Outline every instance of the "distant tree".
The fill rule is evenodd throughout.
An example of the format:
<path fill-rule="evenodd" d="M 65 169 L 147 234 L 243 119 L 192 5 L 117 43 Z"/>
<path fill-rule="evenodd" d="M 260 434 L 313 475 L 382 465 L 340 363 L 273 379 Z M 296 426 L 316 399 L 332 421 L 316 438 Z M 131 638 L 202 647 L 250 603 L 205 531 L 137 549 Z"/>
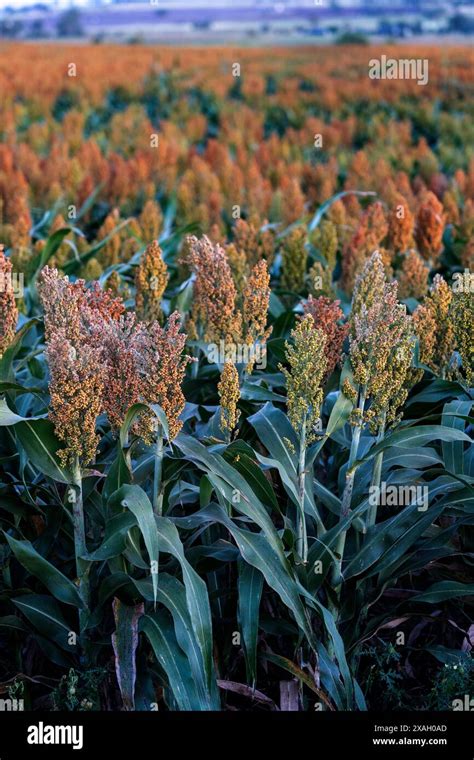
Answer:
<path fill-rule="evenodd" d="M 449 31 L 460 33 L 469 34 L 474 31 L 474 19 L 468 16 L 461 13 L 456 13 L 449 19 L 449 23 L 448 27 Z"/>
<path fill-rule="evenodd" d="M 337 38 L 335 42 L 340 45 L 368 45 L 368 40 L 364 34 L 358 32 L 348 31 L 340 34 Z"/>
<path fill-rule="evenodd" d="M 2 19 L 0 22 L 0 37 L 7 38 L 14 38 L 18 37 L 21 33 L 23 29 L 23 23 L 18 20 Z"/>
<path fill-rule="evenodd" d="M 47 37 L 48 35 L 44 27 L 43 19 L 35 19 L 31 24 L 29 31 L 29 36 L 34 39 L 38 39 Z"/>
<path fill-rule="evenodd" d="M 60 15 L 56 26 L 58 37 L 79 37 L 84 35 L 84 30 L 82 24 L 81 15 L 78 9 L 70 8 Z"/>

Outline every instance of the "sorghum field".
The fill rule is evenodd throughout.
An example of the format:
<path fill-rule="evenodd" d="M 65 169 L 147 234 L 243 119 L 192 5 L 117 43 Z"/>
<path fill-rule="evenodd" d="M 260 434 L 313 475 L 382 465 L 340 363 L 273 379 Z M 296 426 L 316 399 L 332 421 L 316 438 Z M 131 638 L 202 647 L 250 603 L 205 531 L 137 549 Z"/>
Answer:
<path fill-rule="evenodd" d="M 0 48 L 0 394 L 0 697 L 24 700 L 25 709 L 72 710 L 248 711 L 453 710 L 473 690 L 474 508 L 473 386 L 474 260 L 474 51 L 466 48 L 327 47 L 256 50 L 15 44 Z M 429 81 L 369 79 L 368 60 L 382 55 L 429 60 Z"/>

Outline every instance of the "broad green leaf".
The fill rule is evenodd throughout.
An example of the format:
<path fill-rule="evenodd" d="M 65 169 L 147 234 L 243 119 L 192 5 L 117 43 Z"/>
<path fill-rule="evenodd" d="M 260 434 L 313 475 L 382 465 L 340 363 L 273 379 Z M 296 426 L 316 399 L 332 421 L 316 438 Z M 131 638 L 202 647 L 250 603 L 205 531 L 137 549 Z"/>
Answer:
<path fill-rule="evenodd" d="M 246 479 L 219 454 L 212 452 L 190 436 L 180 434 L 174 442 L 187 458 L 198 463 L 206 472 L 209 479 L 220 493 L 228 500 L 235 510 L 251 518 L 264 532 L 272 546 L 284 562 L 285 558 L 282 545 L 271 518 L 264 506 L 256 496 Z M 236 494 L 240 497 L 235 499 Z"/>
<path fill-rule="evenodd" d="M 140 630 L 144 632 L 150 642 L 157 660 L 166 674 L 169 686 L 179 711 L 190 711 L 199 709 L 199 702 L 187 659 L 178 644 L 171 622 L 160 612 L 156 612 L 150 615 L 143 616 L 140 621 Z"/>
<path fill-rule="evenodd" d="M 166 607 L 173 617 L 174 626 L 177 642 L 188 658 L 201 705 L 200 710 L 220 710 L 220 703 L 216 680 L 213 676 L 211 696 L 209 695 L 207 687 L 202 656 L 199 644 L 194 633 L 193 627 L 187 604 L 185 587 L 178 579 L 166 573 L 161 573 L 157 600 Z M 152 591 L 150 581 L 132 581 L 146 600 L 152 600 Z"/>
<path fill-rule="evenodd" d="M 41 252 L 37 258 L 35 264 L 35 273 L 34 277 L 36 277 L 40 271 L 44 268 L 50 259 L 57 251 L 61 245 L 65 237 L 72 232 L 72 227 L 64 227 L 53 232 L 48 238 Z"/>
<path fill-rule="evenodd" d="M 454 429 L 464 431 L 465 423 L 463 419 L 453 415 L 469 415 L 473 405 L 472 400 L 468 401 L 463 401 L 458 400 L 445 404 L 443 409 L 442 420 L 443 425 Z M 445 466 L 448 471 L 454 473 L 463 474 L 464 470 L 463 442 L 457 441 L 443 441 L 442 448 Z"/>
<path fill-rule="evenodd" d="M 273 549 L 262 533 L 255 533 L 239 529 L 234 522 L 226 514 L 222 508 L 215 505 L 210 505 L 204 510 L 188 518 L 178 518 L 174 521 L 185 528 L 201 521 L 220 522 L 230 531 L 239 549 L 244 560 L 261 572 L 269 586 L 277 592 L 283 602 L 293 614 L 300 628 L 305 634 L 310 644 L 314 646 L 314 638 L 304 606 L 300 598 L 300 590 L 287 564 L 282 564 L 278 555 Z"/>
<path fill-rule="evenodd" d="M 474 584 L 466 584 L 454 581 L 447 580 L 434 584 L 425 591 L 410 598 L 410 603 L 415 602 L 423 602 L 432 604 L 436 604 L 442 602 L 452 599 L 456 599 L 474 595 Z"/>
<path fill-rule="evenodd" d="M 30 418 L 26 418 L 13 412 L 8 406 L 6 399 L 2 398 L 0 401 L 0 427 L 11 426 L 16 425 L 21 422 L 28 420 L 35 420 L 44 418 L 44 416 L 34 417 Z"/>
<path fill-rule="evenodd" d="M 261 441 L 269 452 L 271 458 L 281 463 L 290 476 L 296 477 L 297 469 L 297 463 L 296 454 L 291 452 L 287 442 L 288 440 L 293 447 L 294 452 L 297 452 L 299 445 L 296 435 L 288 419 L 284 413 L 268 402 L 263 408 L 247 419 L 255 429 Z"/>
<path fill-rule="evenodd" d="M 248 444 L 241 440 L 237 440 L 228 446 L 224 454 L 224 458 L 236 469 L 241 473 L 250 485 L 254 493 L 262 503 L 266 505 L 271 511 L 280 512 L 280 508 L 273 489 L 258 463 L 254 451 Z"/>
<path fill-rule="evenodd" d="M 247 669 L 247 678 L 254 686 L 256 681 L 257 649 L 259 610 L 263 585 L 263 575 L 257 568 L 241 561 L 237 564 L 239 568 L 238 585 L 238 607 L 239 619 L 244 645 Z"/>
<path fill-rule="evenodd" d="M 376 573 L 380 573 L 380 581 L 383 582 L 389 578 L 392 572 L 393 566 L 397 566 L 399 560 L 405 556 L 415 543 L 441 514 L 445 507 L 441 502 L 437 504 L 429 507 L 425 513 L 421 513 L 418 519 L 400 536 L 393 540 L 392 545 L 388 547 L 379 560 L 371 569 L 369 575 Z"/>
<path fill-rule="evenodd" d="M 152 505 L 146 494 L 139 486 L 131 485 L 124 485 L 118 491 L 114 493 L 110 500 L 113 505 L 120 505 L 130 510 L 135 516 L 147 549 L 150 565 L 150 571 L 154 589 L 155 601 L 158 587 L 158 574 L 159 546 Z"/>
<path fill-rule="evenodd" d="M 385 452 L 383 462 L 383 468 L 385 472 L 394 466 L 403 467 L 421 468 L 443 464 L 443 460 L 435 449 L 427 447 L 410 447 L 406 448 L 400 447 L 394 447 Z"/>
<path fill-rule="evenodd" d="M 137 519 L 134 513 L 130 512 L 122 512 L 111 517 L 107 522 L 103 542 L 96 550 L 87 554 L 82 558 L 90 562 L 95 561 L 104 561 L 120 555 L 126 549 L 126 536 L 133 526 L 137 524 Z"/>
<path fill-rule="evenodd" d="M 104 485 L 102 497 L 107 501 L 112 495 L 116 491 L 124 485 L 130 484 L 132 481 L 132 476 L 123 451 L 121 443 L 118 441 L 116 448 L 116 456 L 107 474 Z"/>
<path fill-rule="evenodd" d="M 7 615 L 0 618 L 0 628 L 3 628 L 16 631 L 22 632 L 26 632 L 30 629 L 28 627 L 21 618 L 15 615 Z"/>
<path fill-rule="evenodd" d="M 379 443 L 372 447 L 364 458 L 355 462 L 354 468 L 358 467 L 364 462 L 368 461 L 380 452 L 393 447 L 409 447 L 414 446 L 419 447 L 436 440 L 445 441 L 460 441 L 472 444 L 471 438 L 464 432 L 441 425 L 431 425 L 425 426 L 421 425 L 403 429 L 389 435 Z"/>
<path fill-rule="evenodd" d="M 72 482 L 72 475 L 68 469 L 62 465 L 56 453 L 61 449 L 61 445 L 54 432 L 54 425 L 47 419 L 34 419 L 32 420 L 25 420 L 16 424 L 15 429 L 16 434 L 29 460 L 40 472 L 56 481 L 68 484 Z"/>
<path fill-rule="evenodd" d="M 439 515 L 439 507 L 428 507 L 427 513 L 420 512 L 418 503 L 414 502 L 387 520 L 376 524 L 368 529 L 363 545 L 355 554 L 344 569 L 343 575 L 345 580 L 362 573 L 377 562 L 385 553 L 390 552 L 392 557 L 398 542 L 406 534 L 410 538 L 412 529 L 420 519 L 423 526 L 428 519 L 429 524 Z"/>
<path fill-rule="evenodd" d="M 260 385 L 258 383 L 246 381 L 241 388 L 241 398 L 246 401 L 261 402 L 274 401 L 282 403 L 286 403 L 286 397 Z"/>
<path fill-rule="evenodd" d="M 71 643 L 71 633 L 75 632 L 65 620 L 57 603 L 52 597 L 43 595 L 33 594 L 26 594 L 11 600 L 18 608 L 45 638 L 52 640 L 67 652 L 72 653 L 76 651 L 76 645 Z"/>
<path fill-rule="evenodd" d="M 29 541 L 21 541 L 15 539 L 4 532 L 7 541 L 15 557 L 31 575 L 40 580 L 56 598 L 66 604 L 72 605 L 78 608 L 82 609 L 84 605 L 77 588 L 74 584 L 53 565 L 40 555 Z"/>
<path fill-rule="evenodd" d="M 185 557 L 183 546 L 176 527 L 168 518 L 156 517 L 156 524 L 158 532 L 159 546 L 161 552 L 169 553 L 177 559 L 181 566 L 186 595 L 187 606 L 195 636 L 200 648 L 206 676 L 206 682 L 209 694 L 211 693 L 214 676 L 213 670 L 212 645 L 213 640 L 211 614 L 207 589 L 206 585 Z"/>

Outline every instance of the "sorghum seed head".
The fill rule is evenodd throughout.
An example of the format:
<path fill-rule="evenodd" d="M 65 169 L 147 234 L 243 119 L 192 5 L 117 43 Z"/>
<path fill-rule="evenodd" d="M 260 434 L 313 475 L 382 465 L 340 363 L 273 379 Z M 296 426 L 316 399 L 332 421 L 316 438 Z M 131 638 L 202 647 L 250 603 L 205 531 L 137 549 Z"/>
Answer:
<path fill-rule="evenodd" d="M 325 353 L 327 364 L 324 382 L 327 380 L 341 360 L 343 343 L 348 333 L 349 325 L 342 320 L 344 316 L 340 306 L 340 301 L 334 301 L 323 296 L 315 299 L 310 295 L 308 300 L 304 305 L 304 313 L 312 316 L 314 321 L 315 327 L 322 330 L 326 337 Z"/>
<path fill-rule="evenodd" d="M 236 426 L 240 415 L 237 406 L 240 396 L 239 377 L 237 369 L 232 362 L 225 362 L 222 371 L 220 380 L 218 384 L 218 392 L 220 400 L 220 426 L 222 431 L 231 434 Z"/>
<path fill-rule="evenodd" d="M 5 255 L 3 249 L 3 245 L 0 245 L 0 358 L 14 338 L 18 316 L 18 310 L 16 304 L 14 290 L 12 280 L 12 263 Z"/>
<path fill-rule="evenodd" d="M 323 398 L 323 392 L 321 387 L 327 368 L 327 361 L 325 355 L 326 336 L 323 331 L 315 326 L 314 320 L 310 313 L 300 320 L 295 328 L 291 333 L 292 343 L 285 342 L 286 358 L 289 369 L 280 365 L 281 370 L 285 376 L 286 380 L 288 414 L 291 424 L 299 436 L 305 428 L 306 434 L 306 445 L 308 445 L 317 437 L 314 430 L 320 417 L 320 411 Z"/>
<path fill-rule="evenodd" d="M 169 279 L 166 265 L 162 257 L 161 248 L 156 240 L 148 245 L 141 258 L 135 273 L 136 297 L 135 295 L 136 312 L 139 319 L 146 321 L 160 321 L 162 317 L 161 301 Z"/>

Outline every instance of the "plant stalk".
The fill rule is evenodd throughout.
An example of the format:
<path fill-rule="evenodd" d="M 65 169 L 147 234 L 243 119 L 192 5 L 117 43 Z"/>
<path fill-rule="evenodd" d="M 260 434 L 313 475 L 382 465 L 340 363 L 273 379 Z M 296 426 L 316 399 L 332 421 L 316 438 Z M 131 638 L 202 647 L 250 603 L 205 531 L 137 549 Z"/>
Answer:
<path fill-rule="evenodd" d="M 160 517 L 162 514 L 163 506 L 162 479 L 163 451 L 163 431 L 162 426 L 158 423 L 155 447 L 154 466 L 153 491 L 153 499 L 152 501 L 154 513 Z"/>
<path fill-rule="evenodd" d="M 304 507 L 305 497 L 305 487 L 306 447 L 306 421 L 305 420 L 301 428 L 298 471 L 298 489 L 299 507 L 297 517 L 297 535 L 296 548 L 297 552 L 302 559 L 304 564 L 307 564 L 308 548 L 308 542 Z"/>
<path fill-rule="evenodd" d="M 80 635 L 82 643 L 85 629 L 89 614 L 89 563 L 81 557 L 87 554 L 87 548 L 85 534 L 85 523 L 83 503 L 82 480 L 82 475 L 79 461 L 77 460 L 73 469 L 74 500 L 73 501 L 73 521 L 76 567 L 79 594 L 85 606 L 85 609 L 79 611 L 79 623 Z"/>
<path fill-rule="evenodd" d="M 360 409 L 361 417 L 361 422 L 354 427 L 352 438 L 346 477 L 346 481 L 341 504 L 341 508 L 340 521 L 344 520 L 349 514 L 356 470 L 352 468 L 357 460 L 358 451 L 363 424 L 362 416 L 365 408 L 366 390 L 366 386 L 361 386 L 360 388 L 358 409 Z M 335 547 L 335 552 L 337 559 L 331 575 L 331 584 L 337 591 L 337 596 L 340 596 L 341 571 L 347 532 L 347 529 L 340 534 Z"/>
<path fill-rule="evenodd" d="M 375 487 L 380 488 L 384 452 L 382 451 L 377 454 L 375 459 L 371 483 L 371 487 Z M 376 522 L 378 505 L 377 502 L 371 506 L 368 515 L 366 524 L 367 528 L 372 527 Z M 383 440 L 385 431 L 385 412 L 384 414 L 379 429 L 376 441 L 377 444 Z"/>

